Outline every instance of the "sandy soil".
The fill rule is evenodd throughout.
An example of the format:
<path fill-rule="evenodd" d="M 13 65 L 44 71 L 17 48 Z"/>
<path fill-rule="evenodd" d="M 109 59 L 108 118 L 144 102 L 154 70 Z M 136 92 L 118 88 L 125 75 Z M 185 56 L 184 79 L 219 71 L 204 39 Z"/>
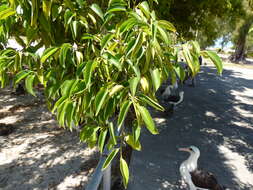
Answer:
<path fill-rule="evenodd" d="M 98 161 L 98 153 L 96 149 L 88 149 L 85 144 L 79 142 L 78 136 L 77 132 L 70 132 L 58 127 L 56 122 L 48 111 L 43 101 L 43 97 L 35 98 L 29 95 L 18 96 L 12 95 L 10 89 L 0 89 L 0 123 L 12 124 L 14 128 L 14 132 L 7 136 L 0 136 L 0 189 L 5 190 L 82 190 L 85 185 Z"/>

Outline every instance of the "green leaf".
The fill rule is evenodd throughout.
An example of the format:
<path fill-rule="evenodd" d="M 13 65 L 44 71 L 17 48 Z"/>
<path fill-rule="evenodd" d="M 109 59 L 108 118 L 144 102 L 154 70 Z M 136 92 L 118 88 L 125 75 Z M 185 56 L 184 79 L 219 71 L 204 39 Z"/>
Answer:
<path fill-rule="evenodd" d="M 33 73 L 32 75 L 30 75 L 26 78 L 25 83 L 26 88 L 28 92 L 34 96 L 36 96 L 33 90 L 33 84 L 35 76 Z"/>
<path fill-rule="evenodd" d="M 197 71 L 197 69 L 195 67 L 194 63 L 193 58 L 188 48 L 187 44 L 186 44 L 184 45 L 183 46 L 183 53 L 182 51 L 183 56 L 192 72 L 193 76 L 195 76 Z"/>
<path fill-rule="evenodd" d="M 106 129 L 102 129 L 100 132 L 99 138 L 98 141 L 98 146 L 101 153 L 103 152 L 105 141 L 108 130 Z"/>
<path fill-rule="evenodd" d="M 212 61 L 215 65 L 219 74 L 221 74 L 223 70 L 223 66 L 222 61 L 220 58 L 215 52 L 211 51 L 204 51 L 205 55 L 207 55 Z"/>
<path fill-rule="evenodd" d="M 107 16 L 109 13 L 124 11 L 126 11 L 126 7 L 118 5 L 114 6 L 109 7 L 109 8 L 106 13 Z"/>
<path fill-rule="evenodd" d="M 51 111 L 53 114 L 55 110 L 59 108 L 57 107 L 60 107 L 62 103 L 64 103 L 68 98 L 66 96 L 62 96 L 62 97 L 58 99 L 54 105 L 53 109 Z"/>
<path fill-rule="evenodd" d="M 100 110 L 105 102 L 106 98 L 108 94 L 108 90 L 105 88 L 101 88 L 97 94 L 95 100 L 96 115 L 95 113 L 96 117 L 97 116 Z"/>
<path fill-rule="evenodd" d="M 120 109 L 120 111 L 117 124 L 118 124 L 118 128 L 119 128 L 121 127 L 126 116 L 130 106 L 132 103 L 131 101 L 127 100 L 125 100 Z"/>
<path fill-rule="evenodd" d="M 99 127 L 90 125 L 87 125 L 83 127 L 80 133 L 80 140 L 86 142 L 87 142 L 87 141 L 92 135 L 98 131 Z"/>
<path fill-rule="evenodd" d="M 146 16 L 148 19 L 150 16 L 150 11 L 149 6 L 147 2 L 148 1 L 143 1 L 145 2 L 140 3 L 138 6 Z"/>
<path fill-rule="evenodd" d="M 140 151 L 141 149 L 141 145 L 139 141 L 135 141 L 133 136 L 131 135 L 127 135 L 126 137 L 125 135 L 125 140 L 127 143 L 128 144 L 134 149 Z"/>
<path fill-rule="evenodd" d="M 14 81 L 15 86 L 17 83 L 18 83 L 23 79 L 29 75 L 32 71 L 28 71 L 24 70 L 22 71 L 21 71 L 15 76 Z"/>
<path fill-rule="evenodd" d="M 152 99 L 144 94 L 140 94 L 139 97 L 142 101 L 153 107 L 158 110 L 163 111 L 164 111 L 164 108 L 156 101 Z"/>
<path fill-rule="evenodd" d="M 149 83 L 146 77 L 144 75 L 142 78 L 141 76 L 140 83 L 142 88 L 144 92 L 148 92 L 150 88 L 149 87 Z"/>
<path fill-rule="evenodd" d="M 38 1 L 36 0 L 31 0 L 31 4 L 32 2 L 31 6 L 32 10 L 31 8 L 31 26 L 35 27 L 37 26 L 37 22 L 39 9 Z"/>
<path fill-rule="evenodd" d="M 98 63 L 94 61 L 91 61 L 87 62 L 87 63 L 85 67 L 84 74 L 84 80 L 86 84 L 86 86 L 89 86 L 90 84 L 92 73 L 95 68 L 96 68 L 97 64 Z"/>
<path fill-rule="evenodd" d="M 184 81 L 186 74 L 184 68 L 183 69 L 180 65 L 175 67 L 174 68 L 174 69 L 176 73 L 182 82 L 183 81 Z"/>
<path fill-rule="evenodd" d="M 120 63 L 119 57 L 118 59 L 116 56 L 114 56 L 108 52 L 107 52 L 103 54 L 102 57 L 108 60 L 110 64 L 111 64 L 117 67 L 120 72 L 122 69 L 122 65 Z"/>
<path fill-rule="evenodd" d="M 134 77 L 129 80 L 130 85 L 130 89 L 132 96 L 135 96 L 136 91 L 138 84 L 140 80 L 140 78 L 138 77 Z"/>
<path fill-rule="evenodd" d="M 76 21 L 73 21 L 71 27 L 72 31 L 72 35 L 75 40 L 77 36 L 78 27 L 78 23 L 80 22 Z"/>
<path fill-rule="evenodd" d="M 114 99 L 112 98 L 110 98 L 108 102 L 105 110 L 104 115 L 105 120 L 107 120 L 113 113 L 115 109 Z"/>
<path fill-rule="evenodd" d="M 67 96 L 68 98 L 71 94 L 70 95 L 71 92 L 70 91 L 73 85 L 76 81 L 77 80 L 67 80 L 63 82 L 60 88 L 61 88 L 61 93 L 63 96 Z"/>
<path fill-rule="evenodd" d="M 118 84 L 114 86 L 110 89 L 109 95 L 112 96 L 118 92 L 125 87 L 122 85 L 118 85 Z"/>
<path fill-rule="evenodd" d="M 49 18 L 51 14 L 51 10 L 52 2 L 51 0 L 43 0 L 42 5 L 42 9 L 44 14 L 46 18 Z"/>
<path fill-rule="evenodd" d="M 140 49 L 142 45 L 143 41 L 143 33 L 141 32 L 139 32 L 139 34 L 133 47 L 132 55 L 130 56 L 135 57 L 138 52 Z"/>
<path fill-rule="evenodd" d="M 157 28 L 160 34 L 166 45 L 169 45 L 169 39 L 167 34 L 165 30 L 164 32 L 164 29 L 158 26 Z"/>
<path fill-rule="evenodd" d="M 116 155 L 118 153 L 119 149 L 120 148 L 117 148 L 112 151 L 111 152 L 106 159 L 102 167 L 102 170 L 106 169 Z"/>
<path fill-rule="evenodd" d="M 176 29 L 173 24 L 165 20 L 159 20 L 158 23 L 159 26 L 167 30 L 174 32 L 176 32 Z"/>
<path fill-rule="evenodd" d="M 127 188 L 127 186 L 129 179 L 129 171 L 128 166 L 125 160 L 121 157 L 120 160 L 120 169 L 123 179 L 124 187 Z"/>
<path fill-rule="evenodd" d="M 117 143 L 115 135 L 113 123 L 111 121 L 109 124 L 109 128 L 110 136 L 112 140 L 113 145 L 116 145 Z"/>
<path fill-rule="evenodd" d="M 136 25 L 138 24 L 138 20 L 137 20 L 134 18 L 129 18 L 129 19 L 125 21 L 121 24 L 119 28 L 119 32 L 122 34 L 123 33 L 130 30 L 131 29 Z"/>
<path fill-rule="evenodd" d="M 138 141 L 139 137 L 140 137 L 141 129 L 141 128 L 138 124 L 138 122 L 135 122 L 133 126 L 133 135 L 135 142 Z"/>
<path fill-rule="evenodd" d="M 41 58 L 41 63 L 44 63 L 48 58 L 56 53 L 59 49 L 58 47 L 53 47 L 46 49 L 43 53 L 43 54 Z"/>
<path fill-rule="evenodd" d="M 10 16 L 14 15 L 16 12 L 16 11 L 11 8 L 6 8 L 8 9 L 1 10 L 0 13 L 0 20 L 3 20 Z"/>
<path fill-rule="evenodd" d="M 67 125 L 70 129 L 72 128 L 73 116 L 76 108 L 71 100 L 70 102 L 69 100 L 66 110 L 66 119 Z"/>
<path fill-rule="evenodd" d="M 149 112 L 146 108 L 142 106 L 138 106 L 138 110 L 141 115 L 143 120 L 146 125 L 147 128 L 153 135 L 158 134 L 159 134 L 159 133 L 151 116 Z"/>
<path fill-rule="evenodd" d="M 101 48 L 104 49 L 104 48 L 107 44 L 114 36 L 114 34 L 110 34 L 110 33 L 106 35 L 105 35 L 101 41 Z"/>
<path fill-rule="evenodd" d="M 156 91 L 157 91 L 161 84 L 160 73 L 159 69 L 155 69 L 151 71 L 151 74 L 153 86 L 155 90 Z"/>
<path fill-rule="evenodd" d="M 65 115 L 66 111 L 65 111 L 70 101 L 68 99 L 67 101 L 61 104 L 57 109 L 57 119 L 59 122 L 60 126 L 65 127 Z"/>
<path fill-rule="evenodd" d="M 94 3 L 94 5 L 93 3 L 90 7 L 103 21 L 104 19 L 104 15 L 100 7 L 98 6 L 100 5 L 98 5 Z"/>
<path fill-rule="evenodd" d="M 65 67 L 65 63 L 67 56 L 67 52 L 68 54 L 69 49 L 71 49 L 71 44 L 67 43 L 65 43 L 61 46 L 60 53 L 60 58 L 59 59 L 60 63 L 63 67 L 64 69 Z"/>

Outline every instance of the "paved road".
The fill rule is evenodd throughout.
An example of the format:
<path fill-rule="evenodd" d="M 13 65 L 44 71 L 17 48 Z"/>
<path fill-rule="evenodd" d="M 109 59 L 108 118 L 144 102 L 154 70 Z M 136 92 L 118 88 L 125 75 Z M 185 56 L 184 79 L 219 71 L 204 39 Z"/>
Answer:
<path fill-rule="evenodd" d="M 142 152 L 134 152 L 131 165 L 131 176 L 128 190 L 163 190 L 167 189 L 174 190 L 182 189 L 179 182 L 180 178 L 179 169 L 180 163 L 188 157 L 187 153 L 177 151 L 177 148 L 192 145 L 199 147 L 201 154 L 199 161 L 199 166 L 214 173 L 217 177 L 221 184 L 225 185 L 233 190 L 253 190 L 253 69 L 238 67 L 226 66 L 222 77 L 217 76 L 214 67 L 202 67 L 202 71 L 197 80 L 197 85 L 195 88 L 184 86 L 185 96 L 184 102 L 177 107 L 172 119 L 153 110 L 153 114 L 160 131 L 159 135 L 153 136 L 146 131 L 142 135 L 141 139 L 142 143 Z"/>

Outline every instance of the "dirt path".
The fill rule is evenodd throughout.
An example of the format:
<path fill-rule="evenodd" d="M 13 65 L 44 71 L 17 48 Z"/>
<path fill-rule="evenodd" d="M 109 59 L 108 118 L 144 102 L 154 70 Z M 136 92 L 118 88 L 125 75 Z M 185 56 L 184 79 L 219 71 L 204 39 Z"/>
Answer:
<path fill-rule="evenodd" d="M 96 150 L 86 148 L 84 144 L 79 142 L 78 136 L 76 132 L 68 132 L 59 127 L 48 111 L 42 98 L 34 98 L 30 95 L 20 96 L 11 95 L 10 89 L 0 89 L 0 123 L 12 124 L 14 128 L 14 132 L 7 136 L 0 136 L 0 190 L 74 190 L 83 189 L 86 183 L 98 161 L 98 155 Z"/>
<path fill-rule="evenodd" d="M 185 97 L 184 102 L 178 107 L 177 107 L 173 117 L 169 118 L 157 112 L 152 112 L 160 131 L 159 135 L 153 136 L 146 132 L 142 135 L 142 152 L 134 152 L 131 167 L 131 175 L 130 184 L 128 190 L 163 190 L 168 189 L 172 190 L 187 189 L 180 187 L 179 179 L 180 181 L 179 167 L 182 161 L 188 157 L 187 153 L 178 152 L 176 148 L 192 145 L 199 147 L 201 154 L 199 161 L 199 166 L 214 173 L 217 177 L 220 183 L 232 190 L 253 190 L 253 69 L 230 66 L 226 67 L 222 77 L 216 76 L 214 68 L 208 66 L 201 69 L 203 70 L 197 80 L 197 85 L 194 89 L 184 85 Z"/>

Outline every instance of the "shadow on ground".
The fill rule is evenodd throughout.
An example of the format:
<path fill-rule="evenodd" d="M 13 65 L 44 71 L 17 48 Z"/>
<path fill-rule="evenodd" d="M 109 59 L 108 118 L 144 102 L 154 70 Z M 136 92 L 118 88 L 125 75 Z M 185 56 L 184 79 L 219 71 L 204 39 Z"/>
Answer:
<path fill-rule="evenodd" d="M 179 168 L 180 164 L 188 157 L 187 153 L 178 152 L 177 148 L 192 145 L 199 147 L 201 154 L 199 161 L 199 166 L 215 174 L 220 183 L 234 190 L 253 190 L 253 85 L 253 70 L 229 68 L 225 69 L 221 77 L 216 75 L 216 70 L 212 67 L 202 67 L 202 71 L 197 80 L 197 84 L 195 88 L 184 86 L 182 87 L 185 92 L 185 97 L 184 101 L 176 110 L 172 118 L 169 118 L 163 114 L 153 111 L 153 115 L 161 133 L 155 137 L 146 132 L 142 136 L 142 151 L 133 153 L 131 168 L 131 175 L 130 184 L 128 190 L 143 190 L 188 189 L 180 187 L 180 179 Z"/>
<path fill-rule="evenodd" d="M 31 190 L 35 189 L 40 190 L 62 190 L 66 189 L 71 190 L 83 189 L 83 186 L 87 183 L 88 179 L 92 172 L 98 161 L 98 152 L 94 149 L 87 149 L 83 143 L 80 143 L 77 132 L 70 132 L 58 127 L 57 123 L 52 118 L 41 98 L 36 99 L 28 95 L 20 96 L 11 95 L 10 89 L 0 89 L 0 123 L 11 123 L 14 128 L 14 132 L 7 136 L 0 136 L 0 189 L 7 190 Z"/>

